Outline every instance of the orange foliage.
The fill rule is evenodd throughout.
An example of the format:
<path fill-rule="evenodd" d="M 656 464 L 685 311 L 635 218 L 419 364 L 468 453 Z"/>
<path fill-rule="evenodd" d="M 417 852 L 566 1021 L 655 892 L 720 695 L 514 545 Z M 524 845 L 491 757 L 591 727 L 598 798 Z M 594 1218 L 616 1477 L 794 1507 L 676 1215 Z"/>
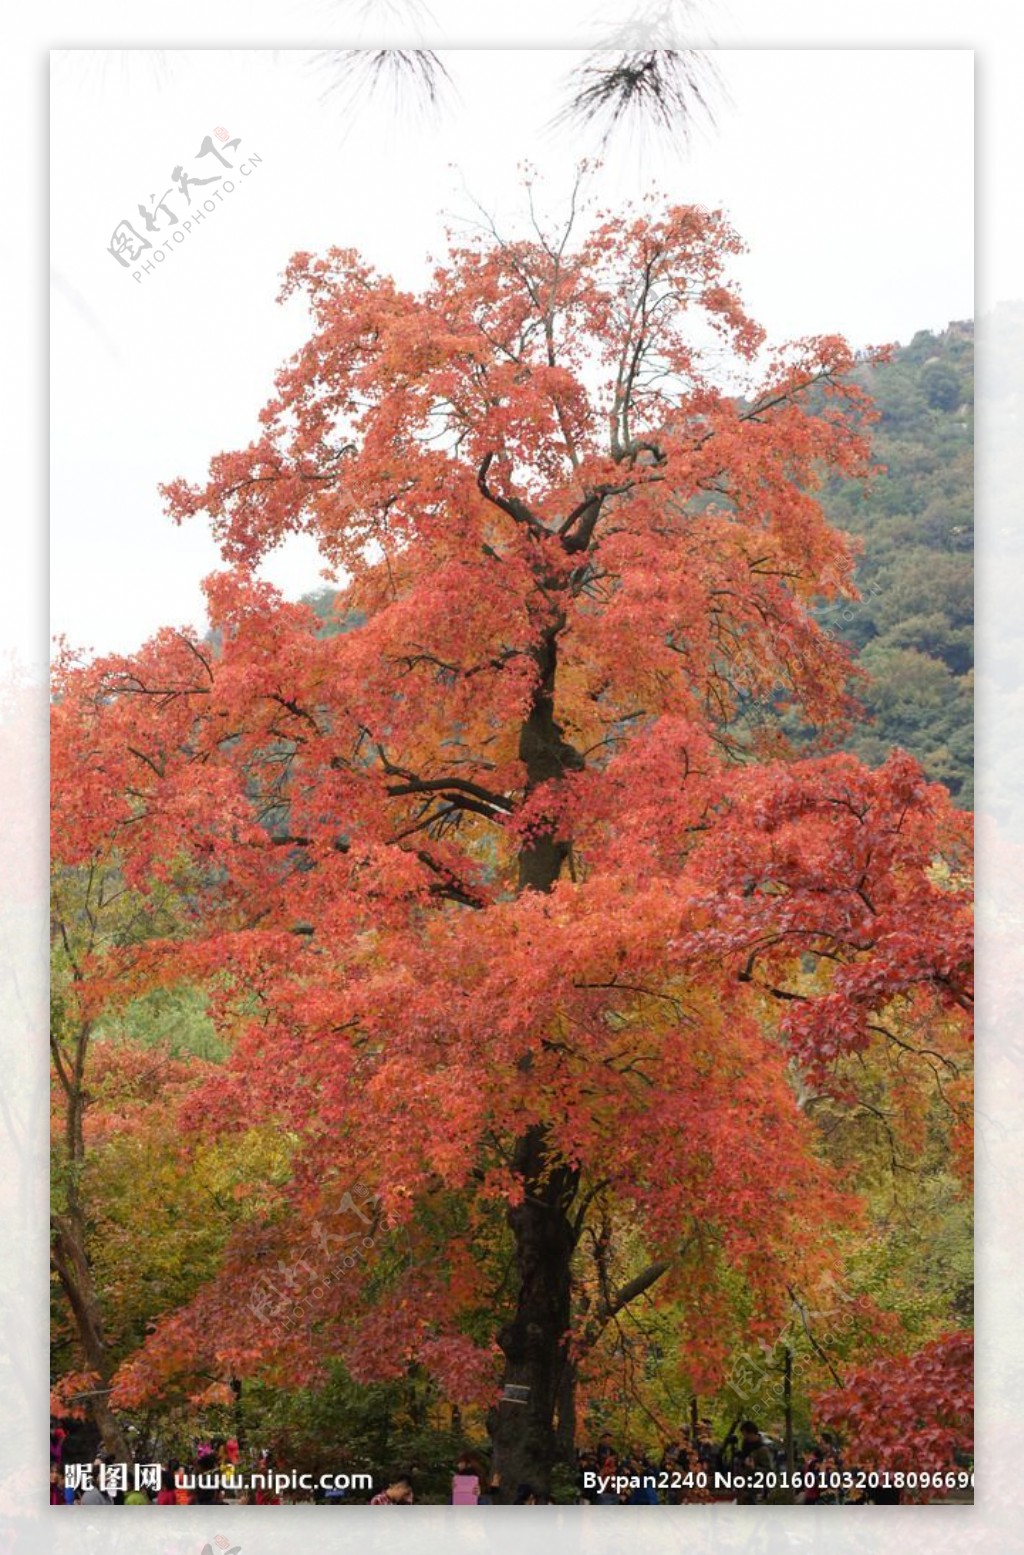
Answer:
<path fill-rule="evenodd" d="M 295 1381 L 323 1360 L 325 1331 L 358 1375 L 386 1374 L 418 1357 L 459 1394 L 493 1386 L 493 1353 L 465 1338 L 464 1314 L 487 1299 L 486 1261 L 426 1248 L 416 1215 L 439 1192 L 482 1205 L 514 1206 L 524 1187 L 509 1168 L 511 1142 L 541 1124 L 552 1154 L 631 1209 L 654 1256 L 697 1236 L 748 1279 L 768 1333 L 795 1268 L 812 1275 L 834 1256 L 828 1228 L 856 1209 L 820 1161 L 787 1077 L 791 1058 L 822 1083 L 895 1003 L 922 1020 L 965 1020 L 970 1001 L 967 891 L 932 878 L 938 855 L 964 866 L 965 820 L 901 752 L 873 773 L 845 755 L 794 759 L 767 713 L 789 706 L 827 730 L 851 715 L 849 659 L 814 623 L 813 597 L 853 592 L 851 548 L 827 526 L 815 494 L 824 472 L 867 473 L 869 408 L 849 377 L 855 358 L 838 337 L 811 338 L 757 362 L 763 339 L 726 279 L 738 242 L 720 214 L 679 206 L 658 217 L 607 217 L 575 246 L 494 242 L 457 249 L 420 297 L 403 293 L 347 250 L 293 259 L 283 292 L 306 297 L 313 333 L 280 374 L 253 444 L 213 459 L 208 483 L 165 488 L 173 517 L 208 513 L 230 568 L 206 580 L 212 641 L 166 629 L 133 656 L 58 665 L 53 722 L 54 852 L 67 865 L 115 848 L 127 881 L 143 895 L 174 883 L 183 903 L 180 932 L 98 956 L 85 970 L 85 1002 L 180 979 L 204 984 L 233 1056 L 190 1106 L 192 1126 L 227 1128 L 270 1118 L 300 1136 L 290 1220 L 234 1237 L 222 1279 L 185 1312 L 168 1316 L 120 1379 L 126 1403 L 203 1356 L 240 1374 L 265 1363 Z M 372 1184 L 391 1225 L 421 1239 L 417 1259 L 381 1291 L 368 1266 L 323 1288 L 303 1332 L 238 1319 L 258 1270 L 302 1259 L 317 1207 L 355 1178 Z M 335 633 L 256 577 L 254 565 L 289 532 L 314 534 L 329 566 L 347 569 Z M 560 862 L 551 890 L 520 890 L 523 857 L 546 846 Z M 721 1370 L 721 1336 L 706 1322 L 693 1365 Z M 548 714 L 548 776 L 539 781 L 530 718 Z M 745 398 L 718 385 L 723 351 L 744 380 Z"/>

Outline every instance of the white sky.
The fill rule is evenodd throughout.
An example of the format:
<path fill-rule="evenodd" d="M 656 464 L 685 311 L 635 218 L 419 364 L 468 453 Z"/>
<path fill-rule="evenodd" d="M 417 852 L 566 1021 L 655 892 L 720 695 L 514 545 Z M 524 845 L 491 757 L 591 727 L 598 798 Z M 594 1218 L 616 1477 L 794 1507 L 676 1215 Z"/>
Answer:
<path fill-rule="evenodd" d="M 424 278 L 426 256 L 443 254 L 445 214 L 473 216 L 472 194 L 511 229 L 523 204 L 517 169 L 525 159 L 540 168 L 552 210 L 561 213 L 583 140 L 547 128 L 575 51 L 447 52 L 454 99 L 436 120 L 412 109 L 397 120 L 387 99 L 351 112 L 340 95 L 322 96 L 329 78 L 309 53 L 214 51 L 164 55 L 62 54 L 52 69 L 51 304 L 51 629 L 95 651 L 132 648 L 160 625 L 202 621 L 199 581 L 218 561 L 202 520 L 177 530 L 163 515 L 156 484 L 179 475 L 200 478 L 211 454 L 248 443 L 277 366 L 306 332 L 302 305 L 276 306 L 277 278 L 294 250 L 352 245 L 408 286 Z M 736 268 L 748 305 L 773 338 L 836 330 L 862 346 L 972 316 L 972 54 L 968 51 L 720 51 L 716 125 L 701 129 L 690 148 L 661 141 L 614 146 L 594 183 L 599 202 L 613 204 L 654 185 L 674 199 L 724 206 L 751 250 Z M 193 176 L 223 169 L 193 160 L 201 141 L 217 125 L 242 138 L 235 157 L 256 150 L 263 162 L 140 284 L 105 251 L 116 222 L 171 186 L 170 172 L 180 161 Z M 294 596 L 319 584 L 313 542 L 297 541 L 267 564 L 268 574 Z"/>

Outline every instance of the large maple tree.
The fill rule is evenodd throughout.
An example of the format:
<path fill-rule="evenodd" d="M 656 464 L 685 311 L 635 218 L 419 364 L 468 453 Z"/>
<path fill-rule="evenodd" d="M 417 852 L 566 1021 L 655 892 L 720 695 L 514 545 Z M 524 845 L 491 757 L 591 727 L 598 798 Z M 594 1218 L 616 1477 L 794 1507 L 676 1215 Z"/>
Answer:
<path fill-rule="evenodd" d="M 726 275 L 741 245 L 720 212 L 652 207 L 514 241 L 491 231 L 452 250 L 420 295 L 403 291 L 348 250 L 295 256 L 282 295 L 302 294 L 313 318 L 309 340 L 282 369 L 251 446 L 213 459 L 207 483 L 165 488 L 175 519 L 208 514 L 228 567 L 207 581 L 211 636 L 164 630 L 134 656 L 60 665 L 54 712 L 55 852 L 67 869 L 113 858 L 132 892 L 175 892 L 175 930 L 83 958 L 73 993 L 87 1011 L 176 979 L 203 987 L 232 1053 L 189 1116 L 199 1131 L 276 1120 L 295 1143 L 286 1215 L 233 1237 L 221 1273 L 186 1310 L 167 1314 L 118 1379 L 114 1403 L 136 1401 L 191 1364 L 241 1377 L 262 1366 L 295 1380 L 338 1353 L 358 1378 L 424 1365 L 453 1399 L 491 1399 L 489 1423 L 503 1486 L 544 1485 L 572 1442 L 576 1388 L 607 1327 L 635 1302 L 669 1295 L 686 1323 L 692 1380 L 710 1387 L 737 1332 L 771 1335 L 795 1279 L 810 1285 L 836 1255 L 829 1229 L 856 1209 L 820 1157 L 794 1081 L 827 1088 L 838 1059 L 911 1028 L 933 1054 L 970 1009 L 965 820 L 901 753 L 873 772 L 846 755 L 794 753 L 782 735 L 786 712 L 826 733 L 851 715 L 849 658 L 815 623 L 815 601 L 853 592 L 851 547 L 826 525 L 816 493 L 828 473 L 867 474 L 869 405 L 850 379 L 854 354 L 831 335 L 769 352 Z M 402 1256 L 374 1258 L 305 1298 L 301 1323 L 237 1322 L 262 1261 L 293 1272 L 349 1184 L 359 1179 Z M 328 567 L 344 574 L 332 629 L 258 578 L 260 559 L 292 532 L 315 536 Z"/>

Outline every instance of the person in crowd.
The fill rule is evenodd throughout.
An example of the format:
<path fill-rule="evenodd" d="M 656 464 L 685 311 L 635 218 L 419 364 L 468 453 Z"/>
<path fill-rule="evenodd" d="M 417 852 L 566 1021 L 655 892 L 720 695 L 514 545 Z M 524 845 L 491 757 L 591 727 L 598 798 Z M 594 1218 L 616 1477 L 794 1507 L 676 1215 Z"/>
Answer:
<path fill-rule="evenodd" d="M 179 1461 L 174 1460 L 171 1465 L 174 1473 L 175 1493 L 175 1500 L 177 1505 L 186 1505 L 192 1503 L 193 1493 L 183 1482 L 185 1471 Z"/>
<path fill-rule="evenodd" d="M 628 1472 L 631 1478 L 635 1477 L 640 1481 L 638 1485 L 631 1487 L 626 1494 L 625 1505 L 656 1505 L 660 1504 L 656 1483 L 656 1470 L 644 1452 L 634 1453 Z"/>
<path fill-rule="evenodd" d="M 161 1487 L 156 1496 L 156 1505 L 167 1505 L 176 1504 L 175 1481 L 175 1475 L 179 1466 L 176 1460 L 172 1460 L 168 1465 L 161 1468 Z"/>
<path fill-rule="evenodd" d="M 614 1448 L 612 1436 L 610 1432 L 605 1432 L 599 1437 L 596 1449 L 596 1457 L 599 1469 L 606 1458 L 614 1455 Z"/>
<path fill-rule="evenodd" d="M 275 1492 L 270 1484 L 266 1483 L 268 1477 L 274 1470 L 276 1463 L 272 1453 L 269 1449 L 264 1449 L 259 1454 L 257 1464 L 257 1470 L 264 1482 L 255 1489 L 255 1505 L 281 1504 L 281 1499 Z"/>
<path fill-rule="evenodd" d="M 697 1421 L 696 1439 L 693 1445 L 699 1467 L 710 1475 L 720 1466 L 720 1454 L 715 1442 L 713 1422 L 705 1416 Z"/>
<path fill-rule="evenodd" d="M 820 1473 L 827 1478 L 834 1473 L 842 1473 L 844 1466 L 842 1455 L 837 1440 L 828 1433 L 824 1432 L 820 1452 Z M 819 1501 L 825 1504 L 839 1504 L 842 1499 L 842 1490 L 829 1484 L 819 1487 Z"/>
<path fill-rule="evenodd" d="M 487 1479 L 485 1487 L 479 1498 L 478 1504 L 491 1506 L 498 1505 L 500 1501 L 501 1484 L 500 1475 L 497 1471 L 493 1471 Z"/>
<path fill-rule="evenodd" d="M 413 1504 L 414 1496 L 411 1478 L 408 1474 L 402 1473 L 392 1477 L 386 1489 L 371 1499 L 369 1505 L 384 1505 Z"/>
<path fill-rule="evenodd" d="M 458 1460 L 452 1482 L 451 1504 L 456 1505 L 477 1505 L 487 1476 L 480 1457 L 472 1453 L 463 1453 Z"/>
<path fill-rule="evenodd" d="M 599 1453 L 597 1467 L 598 1474 L 604 1479 L 611 1479 L 623 1472 L 619 1458 L 610 1446 L 603 1457 Z M 620 1505 L 620 1494 L 613 1488 L 599 1488 L 597 1492 L 596 1505 Z"/>
<path fill-rule="evenodd" d="M 213 1483 L 197 1483 L 193 1504 L 202 1505 L 223 1505 L 224 1498 L 219 1479 L 219 1468 L 218 1457 L 211 1443 L 205 1450 L 196 1455 L 196 1472 L 200 1480 L 207 1480 Z"/>
<path fill-rule="evenodd" d="M 530 1483 L 523 1483 L 518 1486 L 514 1499 L 513 1505 L 534 1505 L 538 1504 L 538 1497 L 535 1489 Z"/>
<path fill-rule="evenodd" d="M 689 1429 L 685 1426 L 681 1428 L 677 1440 L 666 1444 L 661 1465 L 668 1471 L 686 1474 L 696 1467 L 694 1450 Z"/>
<path fill-rule="evenodd" d="M 90 1487 L 83 1490 L 79 1504 L 86 1505 L 107 1505 L 112 1504 L 112 1498 L 100 1488 L 102 1482 L 101 1475 L 106 1463 L 105 1459 L 97 1458 L 92 1465 L 92 1482 Z"/>
<path fill-rule="evenodd" d="M 592 1478 L 588 1484 L 587 1475 L 595 1476 L 598 1472 L 596 1453 L 582 1450 L 578 1455 L 577 1462 L 577 1486 L 580 1501 L 591 1504 L 597 1504 L 597 1486 Z"/>
<path fill-rule="evenodd" d="M 750 1477 L 773 1470 L 774 1464 L 770 1448 L 756 1423 L 745 1419 L 740 1425 L 740 1436 L 733 1455 L 732 1472 Z M 754 1504 L 765 1501 L 767 1491 L 764 1485 L 747 1484 L 739 1488 L 737 1498 L 739 1504 Z"/>
<path fill-rule="evenodd" d="M 624 1472 L 620 1458 L 614 1446 L 611 1434 L 606 1432 L 599 1439 L 596 1450 L 596 1470 L 601 1479 L 610 1479 Z M 619 1505 L 621 1499 L 618 1491 L 608 1488 L 599 1488 L 596 1493 L 596 1505 Z"/>

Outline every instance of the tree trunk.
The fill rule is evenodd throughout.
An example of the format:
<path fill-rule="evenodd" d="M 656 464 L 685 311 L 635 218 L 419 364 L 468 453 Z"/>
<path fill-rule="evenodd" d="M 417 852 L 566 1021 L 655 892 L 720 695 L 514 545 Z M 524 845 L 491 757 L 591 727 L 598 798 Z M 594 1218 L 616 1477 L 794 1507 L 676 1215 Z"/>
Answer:
<path fill-rule="evenodd" d="M 516 1144 L 515 1166 L 525 1185 L 523 1203 L 510 1208 L 507 1219 L 514 1236 L 519 1287 L 515 1316 L 499 1331 L 498 1342 L 505 1356 L 505 1393 L 493 1416 L 494 1468 L 500 1478 L 502 1501 L 510 1501 L 521 1484 L 547 1494 L 554 1464 L 572 1445 L 555 1427 L 556 1407 L 565 1416 L 567 1391 L 571 1392 L 571 1372 L 565 1346 L 571 1318 L 571 1261 L 576 1241 L 568 1211 L 579 1185 L 576 1171 L 549 1163 L 544 1128 L 532 1127 Z"/>
<path fill-rule="evenodd" d="M 579 1173 L 551 1159 L 546 1128 L 534 1124 L 515 1143 L 512 1167 L 524 1187 L 522 1202 L 509 1208 L 507 1222 L 514 1238 L 518 1288 L 515 1314 L 497 1334 L 505 1359 L 503 1398 L 488 1418 L 502 1502 L 512 1501 L 521 1484 L 547 1495 L 555 1462 L 572 1457 L 575 1375 L 566 1347 L 571 1318 L 571 1264 L 577 1236 L 569 1212 L 579 1186 Z M 565 619 L 560 617 L 546 631 L 536 651 L 539 676 L 531 708 L 520 732 L 519 755 L 526 768 L 528 795 L 582 766 L 582 757 L 564 738 L 553 712 L 558 633 Z M 548 825 L 541 820 L 519 855 L 519 890 L 549 891 L 556 882 L 568 852 L 568 844 L 558 836 L 554 817 Z"/>
<path fill-rule="evenodd" d="M 73 1060 L 69 1066 L 56 1029 L 51 1029 L 51 1045 L 57 1077 L 66 1097 L 65 1144 L 67 1155 L 67 1200 L 64 1214 L 51 1214 L 51 1260 L 72 1313 L 86 1367 L 99 1381 L 89 1400 L 91 1412 L 98 1429 L 104 1450 L 118 1462 L 132 1463 L 128 1441 L 108 1403 L 112 1365 L 104 1329 L 102 1313 L 87 1252 L 86 1215 L 80 1196 L 80 1176 L 85 1158 L 84 1118 L 86 1105 L 85 1066 L 92 1033 L 91 1021 L 82 1021 L 73 1037 Z"/>
<path fill-rule="evenodd" d="M 786 1469 L 791 1481 L 795 1471 L 795 1450 L 793 1424 L 792 1385 L 792 1368 L 793 1358 L 792 1351 L 787 1345 L 784 1350 L 784 1440 Z"/>
<path fill-rule="evenodd" d="M 118 1462 L 131 1463 L 132 1458 L 126 1437 L 108 1404 L 108 1392 L 112 1370 L 104 1334 L 102 1317 L 82 1236 L 74 1215 L 53 1218 L 52 1262 L 73 1314 L 86 1366 L 98 1378 L 96 1390 L 89 1399 L 92 1414 L 100 1434 L 104 1450 Z"/>

